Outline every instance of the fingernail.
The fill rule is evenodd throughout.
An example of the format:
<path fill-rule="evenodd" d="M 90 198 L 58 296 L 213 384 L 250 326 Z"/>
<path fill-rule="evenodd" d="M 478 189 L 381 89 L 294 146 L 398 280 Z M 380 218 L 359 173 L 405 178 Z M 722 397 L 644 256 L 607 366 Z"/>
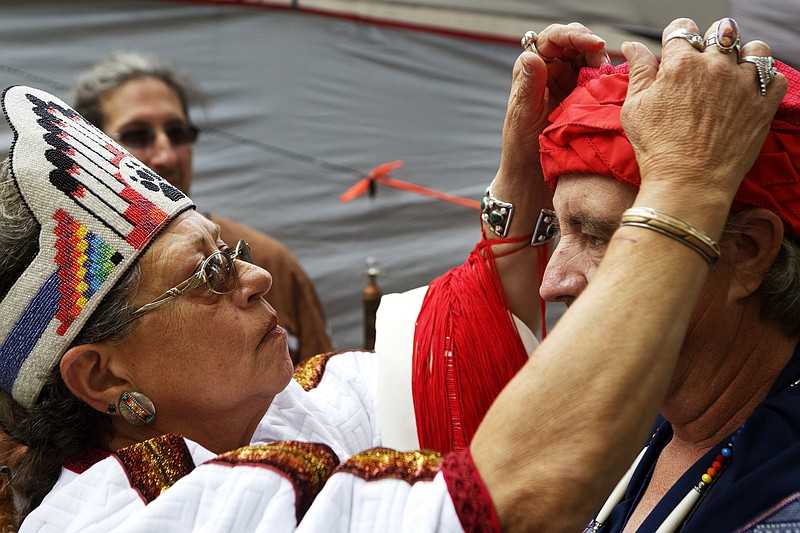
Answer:
<path fill-rule="evenodd" d="M 629 41 L 622 42 L 621 49 L 623 55 L 628 62 L 635 58 L 636 54 L 636 48 L 633 43 Z"/>
<path fill-rule="evenodd" d="M 609 56 L 606 52 L 604 61 L 609 64 L 612 63 L 610 56 Z"/>

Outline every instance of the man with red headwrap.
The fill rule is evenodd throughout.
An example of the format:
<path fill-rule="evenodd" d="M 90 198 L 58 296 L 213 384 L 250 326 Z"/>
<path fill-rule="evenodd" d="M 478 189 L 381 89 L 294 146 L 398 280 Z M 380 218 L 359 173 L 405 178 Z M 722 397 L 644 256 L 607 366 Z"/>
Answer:
<path fill-rule="evenodd" d="M 660 417 L 642 453 L 587 530 L 604 532 L 633 531 L 747 531 L 781 524 L 781 531 L 796 531 L 800 507 L 800 386 L 800 284 L 800 73 L 778 61 L 777 70 L 786 76 L 789 86 L 758 157 L 738 190 L 720 243 L 720 260 L 712 267 L 692 317 L 674 375 L 660 407 Z M 635 142 L 628 139 L 619 115 L 629 84 L 628 65 L 604 65 L 598 69 L 582 69 L 576 90 L 550 115 L 551 123 L 539 140 L 544 177 L 553 190 L 561 237 L 544 274 L 540 295 L 546 300 L 572 304 L 592 280 L 611 237 L 622 219 L 636 225 L 652 215 L 637 211 L 626 212 L 634 203 L 644 162 L 635 158 Z M 687 131 L 686 160 L 707 149 L 704 131 Z M 669 101 L 664 103 L 665 122 L 673 116 Z M 649 311 L 643 308 L 631 310 L 633 318 Z M 750 134 L 743 131 L 730 131 L 730 137 Z M 720 105 L 725 105 L 726 94 L 720 93 Z"/>

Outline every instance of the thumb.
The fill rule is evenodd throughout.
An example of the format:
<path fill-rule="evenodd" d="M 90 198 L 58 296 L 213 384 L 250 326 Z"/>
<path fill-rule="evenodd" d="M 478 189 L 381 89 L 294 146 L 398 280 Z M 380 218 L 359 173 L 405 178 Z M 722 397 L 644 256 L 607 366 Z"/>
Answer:
<path fill-rule="evenodd" d="M 642 43 L 625 41 L 620 49 L 628 62 L 629 66 L 629 83 L 627 95 L 628 99 L 649 87 L 655 81 L 659 65 L 658 60 L 650 50 Z"/>

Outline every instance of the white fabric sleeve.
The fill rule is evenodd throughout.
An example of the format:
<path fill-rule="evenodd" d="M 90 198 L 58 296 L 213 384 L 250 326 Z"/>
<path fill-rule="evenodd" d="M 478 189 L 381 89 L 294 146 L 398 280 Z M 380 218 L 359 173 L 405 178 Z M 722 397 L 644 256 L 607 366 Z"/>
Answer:
<path fill-rule="evenodd" d="M 416 533 L 433 532 L 463 532 L 441 471 L 432 481 L 418 481 L 412 485 L 403 480 L 388 478 L 375 481 L 367 481 L 357 476 L 346 473 L 336 473 L 327 483 L 298 527 L 298 532 L 336 531 L 357 533 L 390 532 Z"/>
<path fill-rule="evenodd" d="M 146 506 L 141 494 L 133 487 L 126 471 L 117 458 L 112 456 L 100 461 L 79 475 L 65 470 L 54 488 L 37 508 L 26 519 L 20 527 L 20 533 L 70 533 L 74 532 L 91 533 L 105 533 L 121 531 L 134 531 L 138 529 L 131 529 L 150 506 Z M 196 464 L 212 459 L 215 455 L 189 440 L 185 442 Z M 164 531 L 183 531 L 180 529 L 160 529 Z M 145 529 L 138 531 L 155 531 L 159 529 Z"/>
<path fill-rule="evenodd" d="M 376 378 L 377 364 L 374 352 L 339 352 L 328 359 L 320 382 L 307 392 L 293 379 L 287 388 L 276 396 L 253 436 L 252 444 L 280 441 L 320 442 L 329 445 L 343 462 L 358 451 L 381 445 L 381 437 L 378 425 L 378 407 L 376 401 L 378 383 Z"/>
<path fill-rule="evenodd" d="M 199 465 L 178 480 L 148 504 L 131 482 L 130 475 L 115 456 L 99 462 L 55 491 L 26 520 L 20 529 L 21 533 L 36 532 L 142 533 L 158 531 L 247 533 L 304 531 L 391 532 L 461 531 L 460 522 L 441 471 L 431 479 L 408 481 L 391 477 L 370 481 L 346 471 L 337 472 L 329 478 L 299 523 L 297 519 L 304 501 L 308 505 L 313 497 L 313 483 L 321 483 L 335 464 L 331 456 L 309 444 L 277 445 L 277 451 L 257 457 L 264 447 L 256 447 L 216 456 L 187 440 L 193 460 Z"/>

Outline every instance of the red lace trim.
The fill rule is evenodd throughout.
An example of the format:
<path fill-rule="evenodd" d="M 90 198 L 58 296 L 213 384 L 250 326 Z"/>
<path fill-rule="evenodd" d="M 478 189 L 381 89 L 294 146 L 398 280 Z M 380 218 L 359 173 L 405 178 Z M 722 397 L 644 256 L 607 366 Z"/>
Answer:
<path fill-rule="evenodd" d="M 445 458 L 442 466 L 442 470 L 450 496 L 465 532 L 501 532 L 499 519 L 490 496 L 474 464 L 469 448 L 456 452 L 449 453 Z"/>

